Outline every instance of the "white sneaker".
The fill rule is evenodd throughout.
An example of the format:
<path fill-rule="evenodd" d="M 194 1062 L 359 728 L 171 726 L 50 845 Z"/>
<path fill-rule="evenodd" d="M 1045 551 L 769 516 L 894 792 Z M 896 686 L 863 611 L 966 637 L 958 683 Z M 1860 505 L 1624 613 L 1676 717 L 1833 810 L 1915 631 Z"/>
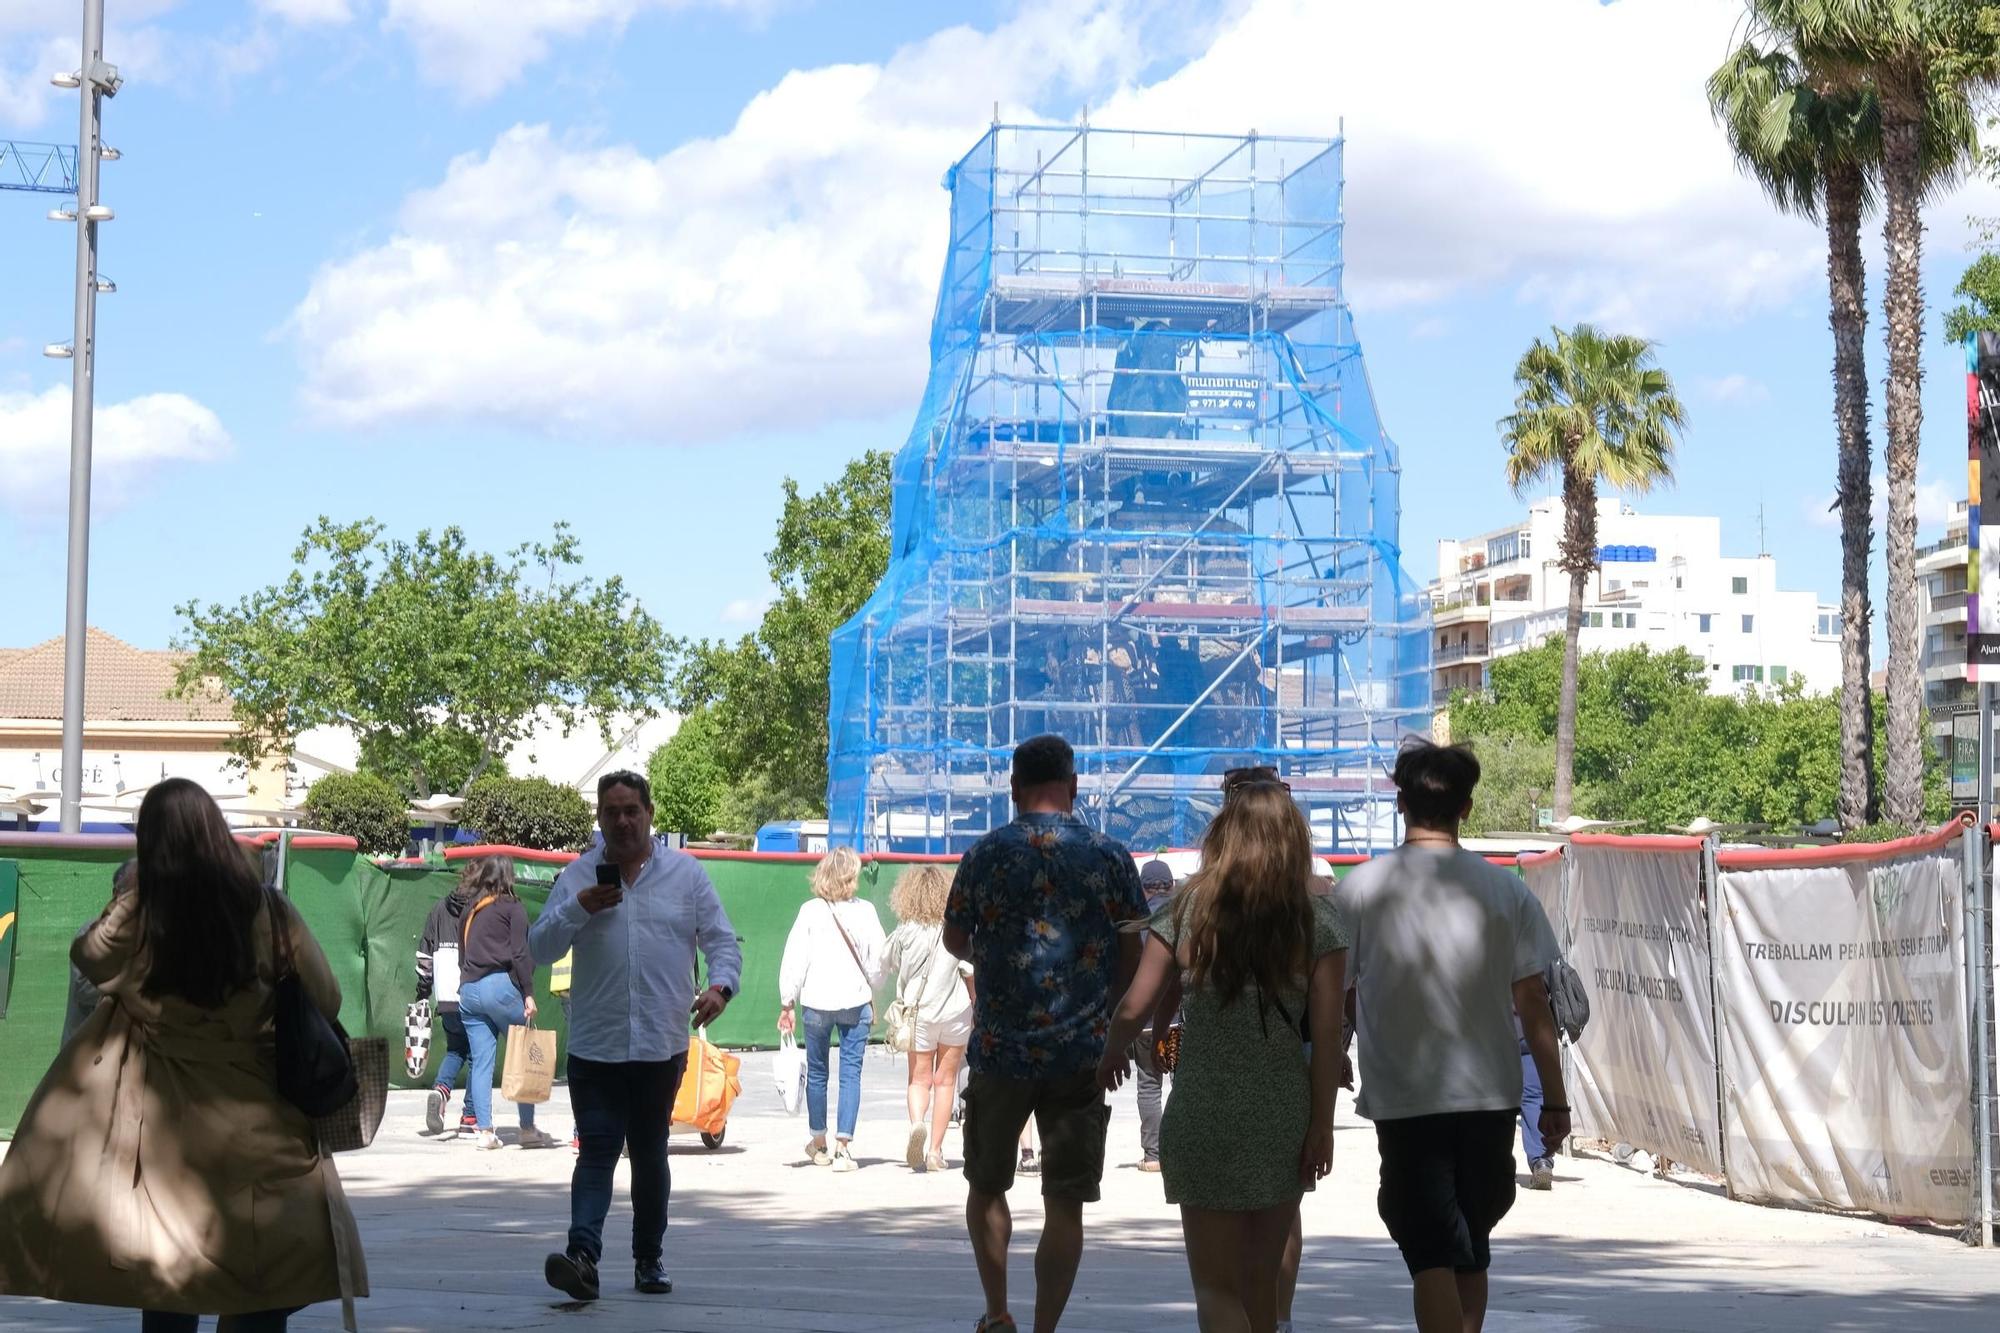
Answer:
<path fill-rule="evenodd" d="M 858 1169 L 858 1164 L 852 1156 L 848 1143 L 837 1140 L 832 1153 L 831 1169 L 836 1172 L 851 1172 Z"/>
<path fill-rule="evenodd" d="M 924 1125 L 913 1123 L 909 1129 L 906 1150 L 906 1162 L 913 1171 L 921 1171 L 925 1169 L 925 1152 L 929 1133 Z"/>
<path fill-rule="evenodd" d="M 1545 1157 L 1532 1160 L 1530 1164 L 1530 1180 L 1528 1186 L 1530 1190 L 1545 1191 L 1551 1190 L 1554 1182 L 1553 1160 Z"/>
<path fill-rule="evenodd" d="M 480 1150 L 497 1150 L 505 1146 L 495 1131 L 487 1129 L 477 1131 L 475 1139 L 475 1147 Z"/>

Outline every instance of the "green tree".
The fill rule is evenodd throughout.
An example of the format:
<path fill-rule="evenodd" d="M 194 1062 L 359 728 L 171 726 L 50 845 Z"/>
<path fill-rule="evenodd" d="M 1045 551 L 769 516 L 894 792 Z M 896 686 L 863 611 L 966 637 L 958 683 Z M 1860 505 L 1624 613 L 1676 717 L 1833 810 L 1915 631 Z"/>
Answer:
<path fill-rule="evenodd" d="M 1871 90 L 1881 106 L 1885 254 L 1884 309 L 1888 358 L 1886 417 L 1888 692 L 1884 814 L 1892 822 L 1914 824 L 1923 817 L 1924 752 L 1915 566 L 1916 482 L 1922 419 L 1921 333 L 1925 306 L 1921 288 L 1922 206 L 1928 196 L 1961 172 L 1978 148 L 1971 96 L 2000 73 L 2000 26 L 1993 7 L 1973 0 L 1748 0 L 1753 30 L 1790 43 L 1811 75 L 1845 90 Z"/>
<path fill-rule="evenodd" d="M 1954 295 L 1963 299 L 1945 315 L 1945 336 L 1952 345 L 1961 345 L 1970 334 L 1980 331 L 2000 330 L 2000 251 L 1987 250 L 1972 261 L 1954 289 Z"/>
<path fill-rule="evenodd" d="M 824 815 L 827 781 L 830 634 L 864 604 L 887 568 L 890 539 L 890 454 L 873 450 L 848 465 L 841 477 L 810 495 L 802 495 L 794 479 L 784 480 L 784 507 L 767 563 L 776 594 L 757 631 L 732 645 L 714 641 L 685 645 L 675 684 L 675 706 L 689 715 L 705 706 L 714 709 L 718 756 L 741 790 L 756 799 L 732 804 L 732 815 L 758 820 Z"/>
<path fill-rule="evenodd" d="M 1655 364 L 1652 343 L 1635 337 L 1605 334 L 1583 323 L 1570 331 L 1553 330 L 1553 344 L 1537 340 L 1517 365 L 1515 412 L 1500 423 L 1508 452 L 1507 481 L 1518 492 L 1550 476 L 1560 478 L 1566 519 L 1557 564 L 1570 578 L 1564 640 L 1565 652 L 1557 719 L 1553 808 L 1558 820 L 1570 814 L 1574 787 L 1577 664 L 1585 590 L 1599 563 L 1597 499 L 1600 485 L 1641 493 L 1672 477 L 1672 451 L 1686 418 L 1668 375 Z"/>
<path fill-rule="evenodd" d="M 1881 109 L 1872 90 L 1843 91 L 1810 77 L 1785 33 L 1766 30 L 1733 51 L 1707 82 L 1710 104 L 1742 169 L 1760 184 L 1779 210 L 1822 222 L 1827 236 L 1830 324 L 1833 334 L 1834 412 L 1842 556 L 1841 645 L 1842 770 L 1840 819 L 1843 828 L 1858 828 L 1874 819 L 1877 805 L 1870 658 L 1872 630 L 1869 578 L 1872 532 L 1871 459 L 1864 339 L 1866 330 L 1865 269 L 1860 234 L 1863 215 L 1874 203 L 1874 175 L 1881 158 Z"/>
<path fill-rule="evenodd" d="M 590 807 L 578 791 L 539 777 L 515 778 L 492 774 L 476 780 L 468 789 L 459 815 L 461 826 L 475 831 L 487 843 L 557 851 L 580 850 L 589 842 L 595 821 Z"/>
<path fill-rule="evenodd" d="M 410 828 L 405 801 L 393 785 L 375 774 L 363 773 L 329 773 L 318 779 L 308 791 L 305 808 L 305 820 L 315 829 L 354 838 L 363 853 L 374 855 L 400 855 L 408 845 Z"/>
<path fill-rule="evenodd" d="M 615 577 L 602 583 L 567 572 L 582 561 L 576 537 L 559 523 L 549 544 L 526 544 L 497 557 L 470 549 L 459 528 L 419 532 L 413 541 L 390 539 L 374 519 L 339 525 L 322 516 L 294 550 L 291 576 L 230 606 L 186 604 L 177 609 L 185 624 L 177 646 L 190 653 L 179 672 L 177 693 L 228 699 L 241 729 L 230 747 L 245 762 L 288 752 L 300 733 L 317 725 L 343 726 L 357 734 L 364 756 L 408 795 L 427 796 L 439 787 L 434 764 L 464 792 L 547 717 L 567 728 L 595 719 L 609 745 L 614 715 L 651 715 L 666 685 L 665 637 Z"/>
<path fill-rule="evenodd" d="M 1463 830 L 1470 836 L 1482 836 L 1495 831 L 1531 831 L 1537 828 L 1536 820 L 1542 801 L 1552 793 L 1554 772 L 1554 741 L 1505 732 L 1475 740 L 1470 745 L 1481 766 L 1481 778 L 1472 810 Z"/>
<path fill-rule="evenodd" d="M 719 827 L 730 791 L 726 771 L 717 757 L 718 727 L 714 708 L 702 707 L 684 717 L 674 735 L 650 755 L 648 771 L 657 810 L 656 825 L 695 840 L 708 839 Z"/>

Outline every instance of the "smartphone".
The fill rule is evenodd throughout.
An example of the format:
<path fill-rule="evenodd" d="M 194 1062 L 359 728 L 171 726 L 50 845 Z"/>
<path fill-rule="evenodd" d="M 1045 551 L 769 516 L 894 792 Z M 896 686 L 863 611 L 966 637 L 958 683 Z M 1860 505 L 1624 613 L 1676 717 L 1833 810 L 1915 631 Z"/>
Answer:
<path fill-rule="evenodd" d="M 599 887 L 608 887 L 617 891 L 617 899 L 622 899 L 622 878 L 620 869 L 615 863 L 599 863 L 596 869 L 596 882 Z"/>

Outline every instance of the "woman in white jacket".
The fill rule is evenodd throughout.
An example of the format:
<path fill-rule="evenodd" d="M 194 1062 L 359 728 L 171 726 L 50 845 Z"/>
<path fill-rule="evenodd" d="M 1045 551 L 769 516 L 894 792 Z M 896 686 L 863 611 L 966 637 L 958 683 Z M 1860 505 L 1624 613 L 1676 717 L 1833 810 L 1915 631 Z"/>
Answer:
<path fill-rule="evenodd" d="M 891 894 L 891 907 L 900 923 L 889 939 L 884 970 L 898 974 L 897 995 L 915 1014 L 907 1093 L 910 1124 L 905 1157 L 912 1170 L 942 1171 L 946 1165 L 941 1151 L 957 1089 L 958 1076 L 972 1028 L 971 966 L 952 956 L 942 945 L 943 914 L 952 876 L 943 864 L 925 863 L 905 871 Z"/>
<path fill-rule="evenodd" d="M 855 898 L 861 860 L 850 847 L 829 850 L 816 867 L 810 884 L 815 898 L 802 906 L 789 935 L 780 968 L 780 1034 L 795 1031 L 794 1007 L 803 1008 L 803 1042 L 807 1055 L 807 1110 L 812 1134 L 805 1151 L 810 1162 L 846 1172 L 857 1168 L 849 1148 L 859 1114 L 862 1064 L 873 1019 L 873 994 L 883 977 L 884 934 L 873 905 Z M 830 1152 L 827 1143 L 827 1096 L 830 1042 L 838 1041 L 842 1058 L 836 1140 Z"/>

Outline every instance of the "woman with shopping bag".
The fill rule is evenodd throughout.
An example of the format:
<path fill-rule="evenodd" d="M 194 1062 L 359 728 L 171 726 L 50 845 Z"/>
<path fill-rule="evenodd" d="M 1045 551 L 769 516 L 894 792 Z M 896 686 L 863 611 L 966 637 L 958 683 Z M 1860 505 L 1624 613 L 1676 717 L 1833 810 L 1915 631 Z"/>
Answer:
<path fill-rule="evenodd" d="M 512 862 L 495 856 L 470 860 L 462 872 L 462 882 L 470 888 L 470 902 L 462 931 L 460 1009 L 472 1054 L 467 1097 L 476 1122 L 476 1147 L 492 1151 L 505 1146 L 493 1128 L 492 1107 L 493 1078 L 499 1043 L 514 1027 L 526 1031 L 536 1012 L 532 983 L 533 964 L 527 946 L 527 913 L 515 892 Z M 534 1101 L 516 1100 L 521 1148 L 554 1147 L 555 1139 L 535 1126 Z"/>
<path fill-rule="evenodd" d="M 276 1333 L 303 1306 L 369 1294 L 359 1237 L 330 1155 L 317 1143 L 313 1121 L 279 1092 L 278 991 L 293 979 L 312 1009 L 331 1021 L 340 1011 L 341 990 L 309 928 L 281 895 L 264 891 L 213 800 L 193 782 L 171 778 L 148 791 L 138 815 L 136 884 L 72 944 L 71 961 L 107 997 L 59 1054 L 27 1106 L 0 1172 L 0 1294 L 142 1309 L 146 1333 L 193 1333 L 202 1314 L 229 1315 L 238 1333 Z"/>
<path fill-rule="evenodd" d="M 861 862 L 853 848 L 841 847 L 826 852 L 811 876 L 812 900 L 803 905 L 789 934 L 780 967 L 780 1035 L 795 1031 L 794 1007 L 803 1009 L 804 1044 L 808 1063 L 806 1099 L 811 1137 L 805 1149 L 807 1161 L 843 1172 L 858 1168 L 849 1148 L 858 1120 L 863 1060 L 873 1019 L 872 995 L 882 979 L 885 936 L 873 905 L 856 897 Z M 830 1046 L 837 1042 L 841 1054 L 837 1134 L 829 1151 L 827 1125 Z"/>

